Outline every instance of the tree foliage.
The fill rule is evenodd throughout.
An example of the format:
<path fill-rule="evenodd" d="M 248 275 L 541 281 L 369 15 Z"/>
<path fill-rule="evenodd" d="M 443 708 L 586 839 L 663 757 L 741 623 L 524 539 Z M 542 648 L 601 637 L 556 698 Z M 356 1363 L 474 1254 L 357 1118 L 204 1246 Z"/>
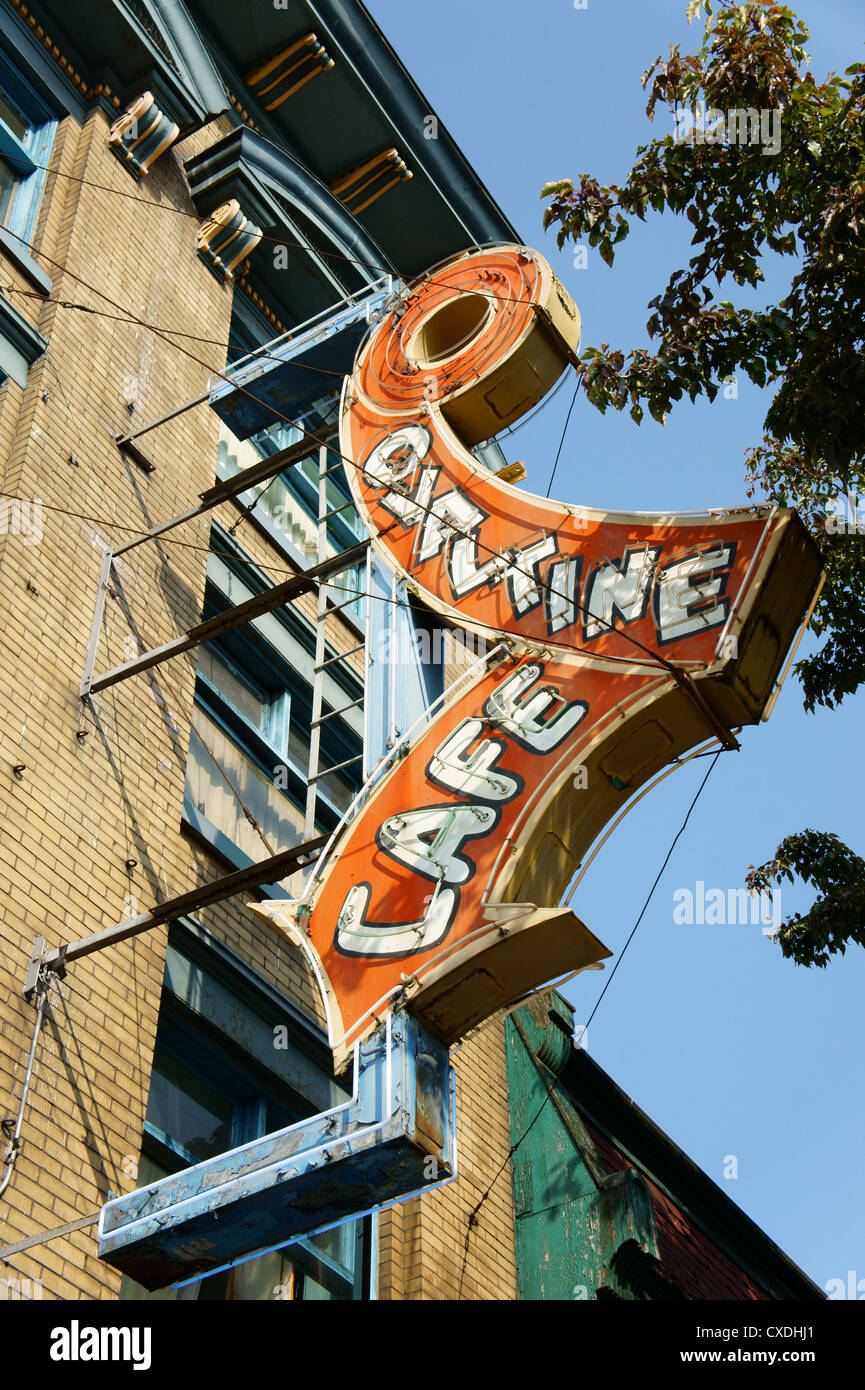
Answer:
<path fill-rule="evenodd" d="M 691 143 L 668 134 L 638 149 L 636 162 L 623 185 L 603 186 L 587 174 L 545 185 L 544 226 L 557 226 L 558 245 L 585 239 L 610 267 L 634 220 L 668 211 L 686 216 L 693 226 L 694 255 L 650 302 L 647 332 L 654 347 L 630 350 L 590 347 L 583 352 L 583 389 L 598 410 L 626 408 L 639 424 L 646 410 L 660 423 L 683 396 L 715 398 L 722 381 L 740 370 L 759 386 L 774 386 L 762 441 L 748 452 L 746 464 L 750 496 L 759 488 L 769 499 L 799 508 L 824 553 L 827 579 L 811 628 L 827 638 L 817 653 L 796 664 L 807 707 L 837 704 L 865 680 L 865 555 L 856 535 L 829 535 L 824 524 L 831 501 L 841 494 L 865 492 L 865 353 L 865 63 L 817 83 L 806 65 L 807 30 L 789 9 L 766 1 L 707 10 L 704 41 L 697 54 L 685 56 L 674 45 L 666 62 L 659 58 L 642 74 L 651 118 L 662 103 L 674 117 L 682 109 L 707 112 L 705 138 Z M 779 303 L 758 310 L 720 298 L 724 281 L 755 288 L 765 279 L 760 263 L 768 254 L 790 261 L 789 291 Z M 730 138 L 729 111 L 765 113 L 781 123 L 778 149 L 751 142 L 758 125 L 749 122 L 747 143 Z M 704 8 L 692 2 L 689 16 Z"/>
<path fill-rule="evenodd" d="M 569 240 L 594 246 L 609 267 L 636 220 L 672 211 L 691 222 L 694 253 L 649 303 L 648 335 L 651 345 L 626 351 L 604 344 L 582 352 L 582 385 L 588 401 L 601 412 L 627 409 L 638 424 L 647 412 L 660 423 L 683 397 L 714 400 L 723 381 L 739 372 L 772 392 L 761 441 L 745 455 L 748 492 L 798 509 L 823 554 L 826 580 L 810 629 L 823 640 L 817 651 L 796 663 L 806 709 L 835 706 L 865 680 L 865 525 L 826 526 L 838 497 L 865 494 L 865 343 L 865 63 L 817 82 L 808 68 L 807 30 L 790 9 L 767 0 L 712 9 L 704 0 L 691 0 L 687 17 L 706 19 L 699 52 L 684 56 L 677 45 L 642 73 L 649 119 L 666 106 L 677 129 L 636 150 L 636 161 L 623 184 L 604 186 L 588 174 L 545 184 L 544 227 L 556 227 L 559 249 Z M 784 839 L 772 861 L 751 873 L 754 884 L 797 873 L 822 893 L 806 918 L 792 918 L 778 936 L 785 955 L 802 964 L 822 964 L 849 939 L 865 945 L 865 864 L 835 837 L 811 830 Z M 783 299 L 762 308 L 738 306 L 723 297 L 725 280 L 757 290 L 769 257 L 778 271 L 790 268 Z M 683 139 L 682 110 L 705 113 L 701 138 Z M 780 139 L 767 141 L 767 135 L 780 120 Z M 730 113 L 752 113 L 746 124 Z"/>
<path fill-rule="evenodd" d="M 825 967 L 831 954 L 844 952 L 849 941 L 865 946 L 865 862 L 834 835 L 809 829 L 786 838 L 777 848 L 773 859 L 756 868 L 751 866 L 746 878 L 746 886 L 753 891 L 770 891 L 772 883 L 785 879 L 792 883 L 797 875 L 818 890 L 818 896 L 806 916 L 796 914 L 782 923 L 775 936 L 785 957 L 803 965 Z"/>

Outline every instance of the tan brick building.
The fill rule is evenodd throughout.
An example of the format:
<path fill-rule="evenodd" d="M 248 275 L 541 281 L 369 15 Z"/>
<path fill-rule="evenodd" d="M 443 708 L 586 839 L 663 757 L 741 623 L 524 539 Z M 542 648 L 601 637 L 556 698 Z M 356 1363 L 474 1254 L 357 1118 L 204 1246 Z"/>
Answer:
<path fill-rule="evenodd" d="M 302 3 L 263 18 L 243 68 L 228 6 L 223 33 L 206 42 L 195 7 L 176 6 L 167 26 L 145 4 L 111 5 L 100 23 L 70 31 L 64 6 L 6 3 L 0 113 L 22 147 L 4 162 L 1 432 L 3 515 L 0 567 L 4 621 L 0 694 L 6 811 L 2 823 L 3 976 L 0 1063 L 9 1155 L 0 1219 L 7 1283 L 60 1299 L 117 1297 L 122 1276 L 97 1258 L 93 1217 L 105 1199 L 147 1178 L 285 1118 L 324 1108 L 334 1096 L 316 986 L 299 955 L 244 909 L 245 892 L 74 960 L 43 1000 L 31 1076 L 27 1066 L 40 996 L 22 993 L 35 937 L 52 949 L 101 931 L 303 839 L 317 596 L 311 588 L 291 605 L 82 698 L 79 692 L 96 621 L 96 677 L 306 568 L 317 552 L 316 452 L 269 488 L 260 503 L 248 491 L 115 558 L 98 608 L 102 556 L 197 504 L 200 495 L 262 454 L 233 435 L 205 402 L 178 414 L 124 450 L 115 440 L 201 396 L 227 361 L 368 290 L 383 272 L 410 274 L 467 244 L 512 232 L 443 130 L 436 143 L 423 139 L 424 102 L 412 87 L 415 108 L 384 110 L 335 14 L 324 45 Z M 296 1263 L 273 1256 L 201 1290 L 201 1296 L 354 1296 L 367 1289 L 377 1243 L 379 1298 L 457 1297 L 506 1298 L 516 1294 L 509 1173 L 503 1169 L 462 1270 L 466 1216 L 510 1145 L 501 1030 L 490 1030 L 458 1057 L 463 1176 L 454 1187 L 389 1212 L 323 1244 L 332 1261 L 323 1274 L 311 1246 Z M 199 230 L 215 207 L 239 190 L 244 211 L 266 237 L 227 279 L 222 264 L 199 254 Z M 363 689 L 363 650 L 329 666 L 319 706 L 328 711 Z M 328 832 L 361 772 L 320 778 L 313 831 Z M 318 757 L 322 769 L 363 748 L 362 699 Z M 364 625 L 350 608 L 327 623 L 327 655 L 363 646 Z M 393 76 L 411 82 L 359 6 L 382 91 Z M 297 43 L 282 86 L 261 94 L 255 67 Z M 130 131 L 110 134 L 119 114 L 148 90 L 154 104 Z M 330 429 L 334 374 L 318 377 L 314 419 Z M 294 1042 L 280 1053 L 266 1033 L 288 1022 Z M 143 175 L 140 166 L 172 125 L 180 128 Z M 342 133 L 322 117 L 335 97 L 343 103 Z M 466 187 L 459 200 L 439 191 L 444 171 Z M 277 652 L 286 689 L 263 667 Z M 256 146 L 226 151 L 236 136 Z M 347 528 L 326 545 L 345 548 Z"/>

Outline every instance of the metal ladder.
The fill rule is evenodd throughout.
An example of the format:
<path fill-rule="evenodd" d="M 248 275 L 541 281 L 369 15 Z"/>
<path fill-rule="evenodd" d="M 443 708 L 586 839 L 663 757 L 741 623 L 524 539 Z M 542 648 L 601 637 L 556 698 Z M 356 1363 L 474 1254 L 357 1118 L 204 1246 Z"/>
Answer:
<path fill-rule="evenodd" d="M 328 620 L 356 601 L 356 594 L 350 594 L 337 604 L 330 604 L 329 582 L 323 581 L 318 588 L 310 734 L 310 747 L 304 829 L 304 841 L 314 834 L 316 821 L 319 783 L 322 778 L 363 760 L 363 752 L 335 765 L 321 768 L 321 726 L 329 720 L 363 704 L 365 695 L 338 709 L 323 713 L 323 695 L 325 672 L 328 667 L 345 659 L 364 649 L 365 641 L 347 651 L 326 657 Z M 324 445 L 319 448 L 318 521 L 318 541 L 317 558 L 319 563 L 327 559 L 327 525 L 330 518 L 354 507 L 353 501 L 331 511 L 327 510 L 327 479 L 330 474 L 339 471 L 344 465 L 335 450 L 336 462 L 328 465 L 329 446 Z M 346 570 L 333 572 L 340 575 Z"/>

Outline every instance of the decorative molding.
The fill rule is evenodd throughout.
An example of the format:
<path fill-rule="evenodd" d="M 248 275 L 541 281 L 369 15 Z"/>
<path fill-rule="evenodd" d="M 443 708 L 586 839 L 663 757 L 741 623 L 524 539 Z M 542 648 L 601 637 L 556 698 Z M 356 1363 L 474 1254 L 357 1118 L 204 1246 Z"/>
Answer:
<path fill-rule="evenodd" d="M 255 247 L 262 238 L 262 230 L 247 218 L 236 199 L 231 199 L 218 207 L 199 229 L 196 240 L 199 255 L 218 278 L 228 281 L 233 280 L 234 269 Z"/>
<path fill-rule="evenodd" d="M 10 0 L 11 6 L 87 103 L 98 98 L 120 112 L 124 103 L 118 91 L 127 99 L 146 85 L 169 121 L 177 120 L 183 132 L 230 108 L 229 97 L 201 34 L 180 0 L 91 0 L 103 6 L 112 42 L 123 46 L 126 73 L 134 60 L 138 65 L 137 75 L 127 80 L 104 64 L 89 73 L 89 81 L 68 57 L 23 0 Z M 83 68 L 87 63 L 81 56 L 75 60 Z"/>
<path fill-rule="evenodd" d="M 120 98 L 116 96 L 107 84 L 103 82 L 91 86 L 75 68 L 62 52 L 59 46 L 21 0 L 11 0 L 12 5 L 40 41 L 49 54 L 87 100 L 104 96 L 116 109 L 121 106 Z"/>
<path fill-rule="evenodd" d="M 179 136 L 179 126 L 160 109 L 151 93 L 147 91 L 135 100 L 110 128 L 108 139 L 113 152 L 131 168 L 134 173 L 142 177 L 147 175 L 152 165 Z"/>
<path fill-rule="evenodd" d="M 180 0 L 122 0 L 123 5 L 185 93 L 187 101 L 191 99 L 198 120 L 214 117 L 228 108 L 228 99 L 224 84 L 210 54 L 201 29 Z"/>
<path fill-rule="evenodd" d="M 276 330 L 278 337 L 288 332 L 288 328 L 261 296 L 252 286 L 246 275 L 240 275 L 237 280 L 237 285 L 255 306 L 258 310 Z"/>
<path fill-rule="evenodd" d="M 357 216 L 397 183 L 411 180 L 413 174 L 395 148 L 389 148 L 349 172 L 329 185 L 331 190 L 349 210 L 353 216 Z"/>
<path fill-rule="evenodd" d="M 344 67 L 370 94 L 394 133 L 392 138 L 402 151 L 412 168 L 424 170 L 443 205 L 463 228 L 460 234 L 448 233 L 456 251 L 460 246 L 503 241 L 521 242 L 522 238 L 504 214 L 442 122 L 436 140 L 425 137 L 425 119 L 431 112 L 430 104 L 364 5 L 346 4 L 344 0 L 304 0 L 311 27 L 321 34 L 337 57 L 341 73 Z"/>
<path fill-rule="evenodd" d="M 139 0 L 123 0 L 123 2 L 166 62 L 174 71 L 178 77 L 182 76 L 180 68 L 167 43 L 164 35 L 144 4 Z"/>
<path fill-rule="evenodd" d="M 231 89 L 227 88 L 227 94 L 231 106 L 246 124 L 250 126 L 255 131 L 260 133 L 260 129 L 258 125 Z"/>
<path fill-rule="evenodd" d="M 34 287 L 46 295 L 51 294 L 52 280 L 28 253 L 22 244 L 4 228 L 0 227 L 0 255 L 7 258 Z"/>
<path fill-rule="evenodd" d="M 324 250 L 338 252 L 355 271 L 354 278 L 370 284 L 374 277 L 368 267 L 387 267 L 387 256 L 330 189 L 287 150 L 246 127 L 237 127 L 205 150 L 183 162 L 194 203 L 203 214 L 217 203 L 236 198 L 268 233 L 279 231 L 294 243 L 300 240 L 291 220 L 296 216 L 315 229 L 316 242 Z M 308 255 L 316 254 L 311 246 Z"/>
<path fill-rule="evenodd" d="M 334 62 L 314 33 L 309 33 L 250 71 L 244 80 L 268 111 L 274 110 L 298 91 L 312 78 L 333 68 Z"/>

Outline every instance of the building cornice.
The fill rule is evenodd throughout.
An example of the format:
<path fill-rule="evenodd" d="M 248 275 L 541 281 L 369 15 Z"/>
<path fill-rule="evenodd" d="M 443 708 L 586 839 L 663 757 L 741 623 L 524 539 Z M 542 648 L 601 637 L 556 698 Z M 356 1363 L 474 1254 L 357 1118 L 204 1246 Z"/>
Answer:
<path fill-rule="evenodd" d="M 410 162 L 424 168 L 466 232 L 466 245 L 521 239 L 446 129 L 439 123 L 435 140 L 424 137 L 425 124 L 433 109 L 363 4 L 340 0 L 306 0 L 315 30 L 324 38 L 329 50 L 341 52 L 397 134 Z"/>

